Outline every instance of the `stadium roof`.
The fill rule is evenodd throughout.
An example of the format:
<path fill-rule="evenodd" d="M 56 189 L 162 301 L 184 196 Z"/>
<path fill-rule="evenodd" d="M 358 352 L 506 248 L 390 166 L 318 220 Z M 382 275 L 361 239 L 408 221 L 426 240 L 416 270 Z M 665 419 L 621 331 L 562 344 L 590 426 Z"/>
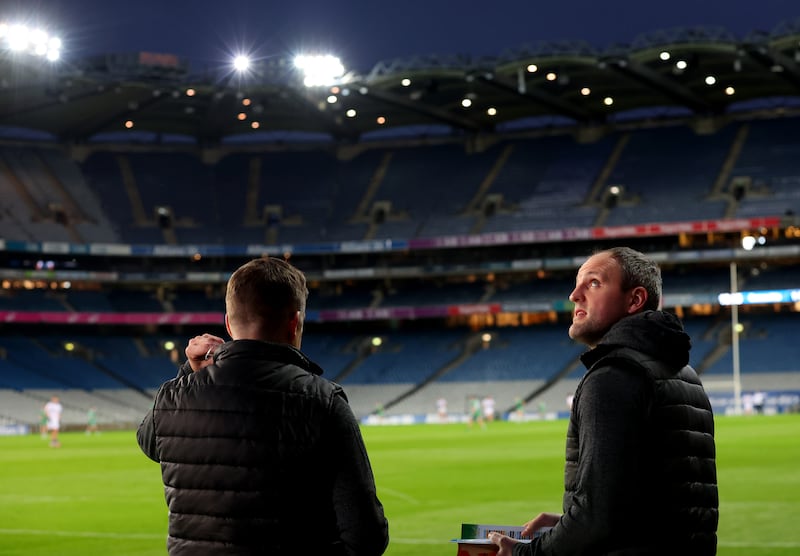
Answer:
<path fill-rule="evenodd" d="M 17 136 L 27 136 L 32 129 L 56 140 L 81 143 L 107 140 L 184 141 L 203 146 L 236 141 L 296 140 L 306 138 L 358 141 L 385 134 L 476 134 L 543 126 L 597 126 L 632 119 L 691 116 L 715 117 L 765 105 L 794 106 L 800 103 L 800 25 L 799 21 L 780 26 L 771 33 L 754 33 L 741 40 L 721 28 L 685 28 L 642 35 L 631 44 L 598 50 L 582 42 L 545 43 L 508 51 L 492 58 L 448 57 L 417 57 L 379 63 L 365 75 L 347 74 L 333 87 L 306 88 L 289 58 L 278 58 L 257 62 L 249 75 L 193 74 L 187 62 L 174 55 L 143 52 L 90 58 L 70 65 L 57 65 L 0 52 L 0 124 Z"/>

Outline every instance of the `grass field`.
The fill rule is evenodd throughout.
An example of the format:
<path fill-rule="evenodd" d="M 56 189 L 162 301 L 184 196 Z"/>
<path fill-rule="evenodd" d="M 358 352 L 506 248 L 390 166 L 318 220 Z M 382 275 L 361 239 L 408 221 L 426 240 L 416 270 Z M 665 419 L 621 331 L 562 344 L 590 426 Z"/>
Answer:
<path fill-rule="evenodd" d="M 389 556 L 455 555 L 456 547 L 446 541 L 458 535 L 461 522 L 520 524 L 540 511 L 560 511 L 566 421 L 521 423 L 496 422 L 483 429 L 467 429 L 464 425 L 376 427 L 363 429 L 381 497 L 390 523 Z M 62 435 L 62 448 L 53 450 L 38 436 L 0 438 L 0 555 L 51 556 L 165 555 L 166 511 L 158 466 L 140 453 L 132 431 L 107 433 L 90 437 L 78 433 Z M 718 468 L 721 500 L 720 555 L 775 556 L 800 555 L 800 415 L 717 418 Z"/>

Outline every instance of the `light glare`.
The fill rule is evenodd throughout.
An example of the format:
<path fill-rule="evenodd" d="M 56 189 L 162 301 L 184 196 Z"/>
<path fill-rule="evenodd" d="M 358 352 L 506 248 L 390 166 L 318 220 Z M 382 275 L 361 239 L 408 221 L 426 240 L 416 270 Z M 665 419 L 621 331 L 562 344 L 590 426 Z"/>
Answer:
<path fill-rule="evenodd" d="M 338 57 L 330 55 L 299 55 L 294 60 L 295 66 L 303 72 L 304 76 L 304 85 L 308 87 L 327 86 L 335 82 L 344 75 L 344 67 Z"/>
<path fill-rule="evenodd" d="M 28 28 L 22 25 L 14 25 L 9 30 L 7 34 L 7 39 L 8 47 L 13 51 L 22 51 L 26 49 L 28 44 Z"/>
<path fill-rule="evenodd" d="M 53 61 L 60 58 L 61 40 L 56 37 L 51 37 L 46 30 L 39 28 L 30 28 L 23 24 L 14 24 L 0 23 L 0 48 L 14 52 L 29 54 Z"/>
<path fill-rule="evenodd" d="M 233 63 L 234 69 L 238 72 L 246 72 L 250 67 L 250 60 L 248 56 L 244 55 L 238 55 L 234 58 Z"/>

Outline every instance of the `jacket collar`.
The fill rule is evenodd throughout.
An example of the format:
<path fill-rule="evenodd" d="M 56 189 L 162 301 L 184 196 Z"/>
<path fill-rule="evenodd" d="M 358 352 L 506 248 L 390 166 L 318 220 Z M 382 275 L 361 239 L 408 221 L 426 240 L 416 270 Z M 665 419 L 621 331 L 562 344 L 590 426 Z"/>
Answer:
<path fill-rule="evenodd" d="M 661 311 L 645 311 L 622 319 L 611 327 L 595 348 L 583 354 L 580 359 L 588 369 L 600 359 L 615 350 L 621 348 L 629 348 L 666 362 L 675 367 L 682 367 L 688 364 L 691 341 L 679 319 L 673 314 Z"/>
<path fill-rule="evenodd" d="M 251 359 L 259 359 L 269 361 L 278 361 L 283 363 L 295 365 L 315 375 L 323 375 L 323 369 L 307 357 L 299 350 L 290 345 L 256 340 L 244 339 L 246 340 L 235 340 L 224 343 L 215 351 L 215 363 L 228 359 L 232 360 L 245 357 Z"/>

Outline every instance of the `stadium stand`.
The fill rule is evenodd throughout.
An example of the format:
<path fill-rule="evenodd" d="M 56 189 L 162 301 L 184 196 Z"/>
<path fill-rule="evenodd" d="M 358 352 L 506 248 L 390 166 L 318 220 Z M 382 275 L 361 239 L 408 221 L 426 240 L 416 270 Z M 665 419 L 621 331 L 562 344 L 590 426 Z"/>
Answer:
<path fill-rule="evenodd" d="M 749 124 L 749 132 L 732 172 L 731 192 L 738 200 L 736 216 L 747 216 L 757 214 L 800 214 L 800 168 L 797 162 L 800 151 L 800 143 L 795 132 L 797 123 L 797 118 L 788 118 L 753 122 Z"/>
<path fill-rule="evenodd" d="M 501 201 L 488 217 L 481 231 L 488 232 L 539 229 L 582 228 L 593 226 L 599 209 L 590 203 L 593 184 L 609 161 L 614 145 L 614 138 L 609 137 L 592 144 L 578 144 L 566 136 L 514 142 L 507 145 L 508 157 L 498 174 L 488 193 L 498 196 Z"/>
<path fill-rule="evenodd" d="M 300 151 L 253 155 L 233 154 L 210 166 L 190 153 L 95 153 L 79 166 L 57 151 L 15 147 L 1 149 L 0 179 L 6 212 L 22 219 L 20 227 L 7 231 L 9 238 L 52 241 L 70 236 L 83 243 L 102 237 L 134 244 L 296 243 L 372 239 L 404 239 L 444 235 L 699 220 L 725 217 L 793 214 L 800 208 L 797 184 L 800 171 L 790 162 L 800 143 L 789 133 L 795 119 L 747 123 L 702 136 L 683 126 L 615 134 L 591 144 L 580 144 L 565 136 L 504 142 L 477 154 L 454 145 L 369 151 L 346 161 L 328 152 Z M 717 183 L 721 173 L 732 177 L 721 189 Z M 608 196 L 610 186 L 620 187 L 620 194 Z"/>
<path fill-rule="evenodd" d="M 638 131 L 630 134 L 627 144 L 609 177 L 607 184 L 621 187 L 620 197 L 609 212 L 605 225 L 619 225 L 655 222 L 690 221 L 723 217 L 727 203 L 723 200 L 716 200 L 711 197 L 714 184 L 729 151 L 736 131 L 733 126 L 709 135 L 699 135 L 684 127 Z"/>
<path fill-rule="evenodd" d="M 83 115 L 96 123 L 61 129 L 74 107 L 39 100 L 47 114 L 0 89 L 0 97 L 11 107 L 0 116 L 0 125 L 15 124 L 13 107 L 51 135 L 47 142 L 19 137 L 0 142 L 0 422 L 36 425 L 41 405 L 53 394 L 61 396 L 68 426 L 83 426 L 88 408 L 96 407 L 103 426 L 134 426 L 149 405 L 154 388 L 173 375 L 188 337 L 210 330 L 221 335 L 226 273 L 254 255 L 286 256 L 308 274 L 310 294 L 303 348 L 345 389 L 358 417 L 433 415 L 437 398 L 446 397 L 454 414 L 464 414 L 468 397 L 493 395 L 502 414 L 522 398 L 531 417 L 562 412 L 583 371 L 577 359 L 582 349 L 567 336 L 574 270 L 591 250 L 621 243 L 656 254 L 663 265 L 665 306 L 681 316 L 693 340 L 692 363 L 713 388 L 729 393 L 733 361 L 731 312 L 718 298 L 730 290 L 730 263 L 738 263 L 739 290 L 779 292 L 780 301 L 740 308 L 742 388 L 800 391 L 796 333 L 800 278 L 800 155 L 797 109 L 734 111 L 721 91 L 681 81 L 653 60 L 650 79 L 623 79 L 591 52 L 580 67 L 618 93 L 610 115 L 576 92 L 520 91 L 514 62 L 507 60 L 491 75 L 473 68 L 425 67 L 440 80 L 423 91 L 401 91 L 388 65 L 369 86 L 394 102 L 381 103 L 363 93 L 364 110 L 390 110 L 390 120 L 429 126 L 431 117 L 447 129 L 439 135 L 379 136 L 365 119 L 346 123 L 314 113 L 306 91 L 259 89 L 284 111 L 287 131 L 315 133 L 313 140 L 234 139 L 233 127 L 206 128 L 221 109 L 215 83 L 192 100 L 208 112 L 202 117 L 184 109 L 178 130 L 169 108 L 189 101 L 180 93 L 142 120 L 153 140 L 103 139 L 116 115 L 132 111 L 130 92 L 150 88 L 156 100 L 165 83 L 110 75 L 86 77 L 90 89 L 106 101 Z M 479 86 L 482 98 L 500 101 L 504 121 L 487 120 L 484 111 L 454 112 L 451 105 Z M 797 94 L 791 83 L 762 68 L 745 68 L 753 83 L 769 81 L 772 93 Z M 665 89 L 684 102 L 670 108 L 675 117 L 635 116 L 631 111 L 661 106 Z M 742 100 L 760 101 L 763 88 L 741 86 Z M 752 252 L 740 247 L 743 235 L 755 240 Z M 192 133 L 197 134 L 172 143 L 168 135 Z M 25 85 L 34 97 L 41 87 Z M 689 40 L 685 48 L 705 48 Z"/>

